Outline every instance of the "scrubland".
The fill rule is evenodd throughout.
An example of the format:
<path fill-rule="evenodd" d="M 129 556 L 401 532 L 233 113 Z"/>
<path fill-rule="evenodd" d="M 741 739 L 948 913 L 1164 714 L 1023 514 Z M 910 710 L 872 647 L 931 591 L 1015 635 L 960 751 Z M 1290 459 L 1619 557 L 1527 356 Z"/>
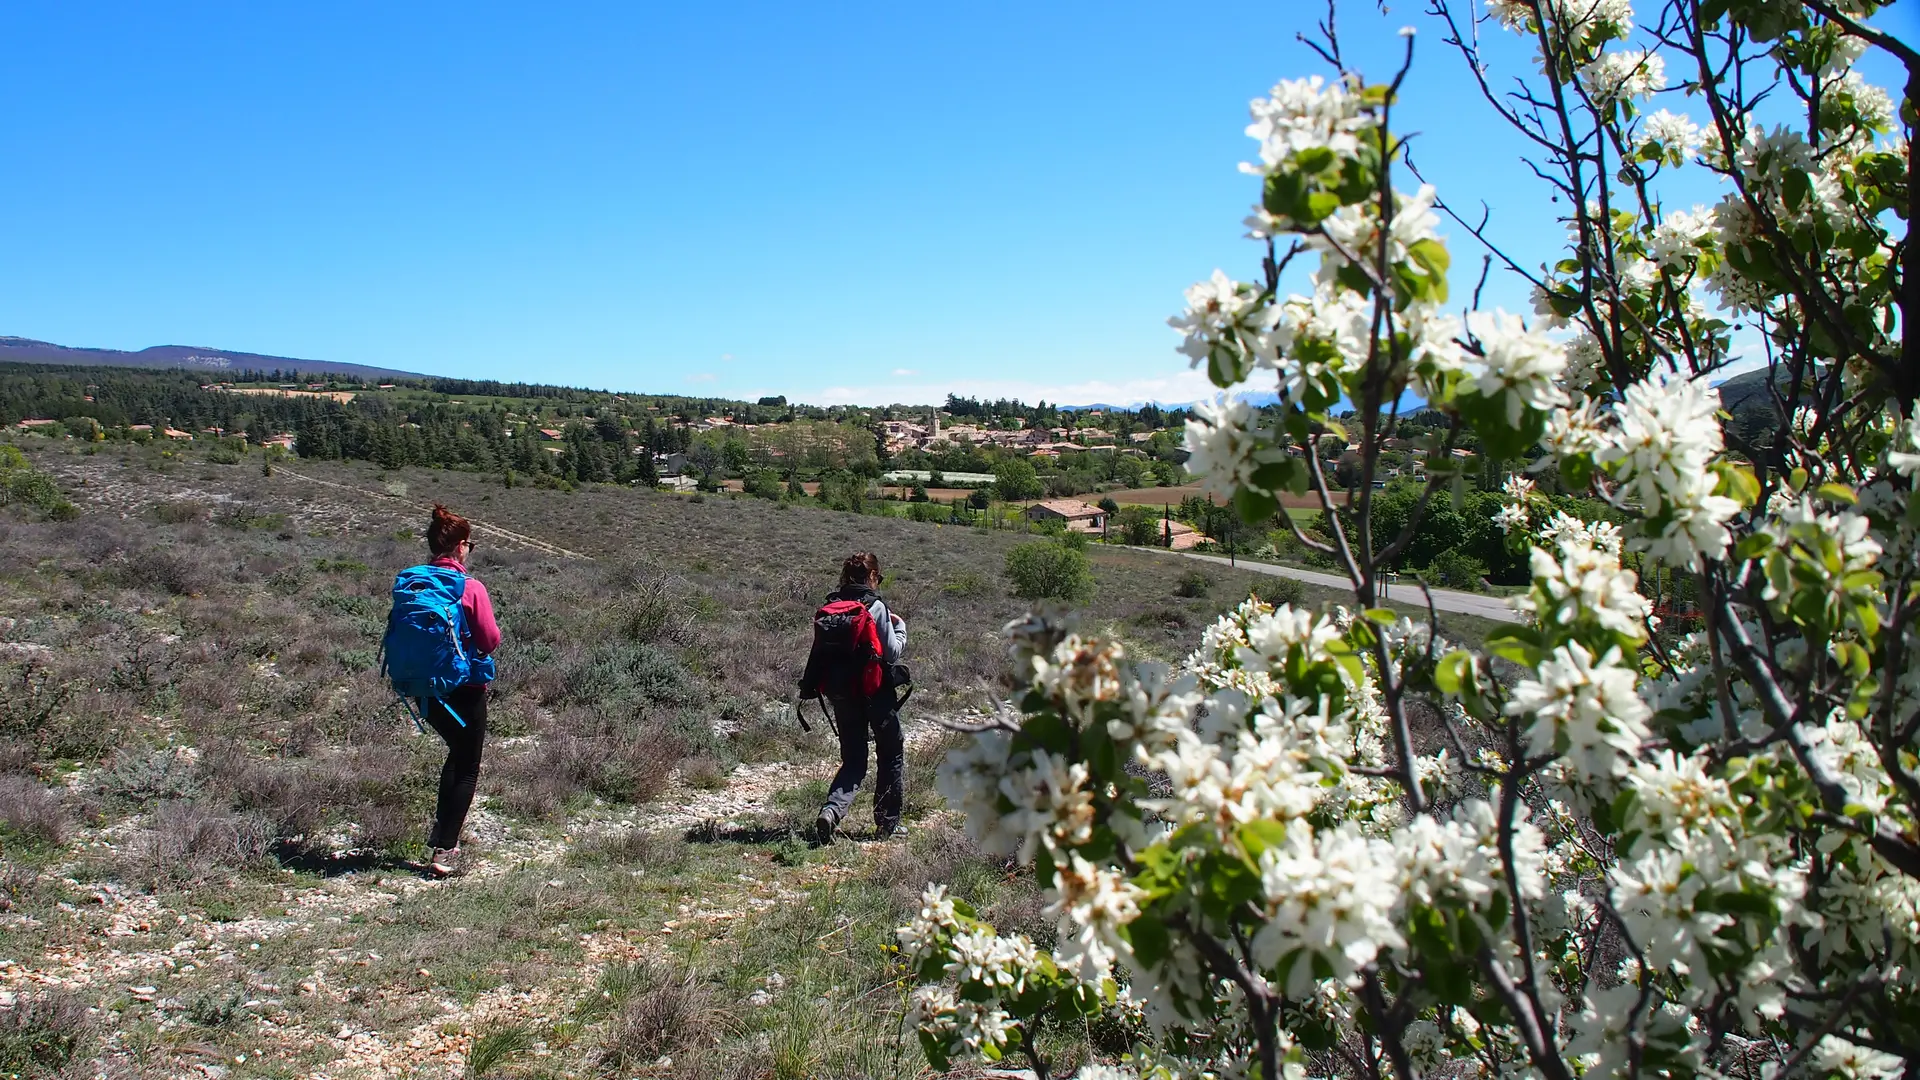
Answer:
<path fill-rule="evenodd" d="M 569 492 L 513 487 L 480 475 L 296 463 L 273 471 L 141 448 L 35 455 L 79 510 L 70 520 L 44 520 L 18 506 L 0 516 L 0 1075 L 147 1077 L 899 1077 L 920 1075 L 918 1048 L 899 1034 L 906 985 L 885 948 L 926 881 L 947 881 L 1002 924 L 1050 936 L 1032 883 L 975 852 L 938 805 L 931 771 L 952 737 L 938 724 L 989 711 L 1007 684 L 998 627 L 1026 609 L 1001 577 L 1007 550 L 1027 537 L 722 496 L 694 498 L 608 487 Z M 490 587 L 506 638 L 465 876 L 435 883 L 417 873 L 442 745 L 416 733 L 374 670 L 392 572 L 422 558 L 423 507 L 436 500 L 482 523 L 474 570 Z M 802 839 L 835 761 L 825 732 L 801 733 L 788 700 L 808 643 L 808 619 L 848 551 L 879 552 L 889 603 L 911 623 L 909 837 L 811 847 Z M 1095 590 L 1080 618 L 1148 653 L 1174 659 L 1257 581 L 1158 554 L 1094 547 Z M 1100 1023 L 1054 1036 L 1062 1064 L 1126 1050 L 1123 1026 Z"/>

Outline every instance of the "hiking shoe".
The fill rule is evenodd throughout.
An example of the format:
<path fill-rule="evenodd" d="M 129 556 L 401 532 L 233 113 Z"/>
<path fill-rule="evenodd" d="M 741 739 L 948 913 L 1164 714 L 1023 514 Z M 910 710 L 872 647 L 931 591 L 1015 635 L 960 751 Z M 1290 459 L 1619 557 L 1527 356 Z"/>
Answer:
<path fill-rule="evenodd" d="M 820 845 L 829 845 L 832 841 L 837 823 L 831 815 L 823 812 L 817 818 L 814 824 L 814 838 Z"/>
<path fill-rule="evenodd" d="M 882 842 L 906 839 L 908 834 L 904 824 L 896 822 L 889 824 L 876 823 L 875 839 Z"/>
<path fill-rule="evenodd" d="M 433 849 L 428 867 L 429 875 L 438 878 L 449 877 L 459 872 L 461 859 L 460 849 L 456 847 L 447 849 Z"/>

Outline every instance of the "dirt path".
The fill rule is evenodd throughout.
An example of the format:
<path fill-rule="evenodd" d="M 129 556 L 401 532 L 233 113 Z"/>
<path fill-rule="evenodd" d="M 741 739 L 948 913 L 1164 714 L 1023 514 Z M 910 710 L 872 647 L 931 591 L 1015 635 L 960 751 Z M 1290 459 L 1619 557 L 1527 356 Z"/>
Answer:
<path fill-rule="evenodd" d="M 555 556 L 594 562 L 592 556 L 569 550 L 541 539 L 502 528 L 470 516 L 469 520 L 476 530 L 501 537 Z M 397 503 L 421 512 L 431 512 L 431 505 L 412 503 L 400 497 L 321 479 L 296 472 L 281 465 L 275 465 L 275 472 L 306 482 L 348 492 L 365 497 Z"/>

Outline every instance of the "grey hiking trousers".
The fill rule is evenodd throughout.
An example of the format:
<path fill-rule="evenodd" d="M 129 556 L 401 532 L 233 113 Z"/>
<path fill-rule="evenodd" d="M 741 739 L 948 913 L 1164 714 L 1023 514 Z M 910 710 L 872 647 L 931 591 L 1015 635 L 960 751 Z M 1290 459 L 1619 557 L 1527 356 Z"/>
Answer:
<path fill-rule="evenodd" d="M 904 744 L 897 702 L 892 688 L 886 688 L 869 698 L 836 698 L 832 701 L 840 740 L 841 762 L 820 815 L 831 818 L 836 827 L 845 820 L 868 771 L 868 741 L 871 736 L 878 764 L 874 793 L 874 819 L 879 832 L 886 835 L 900 822 L 904 795 Z"/>

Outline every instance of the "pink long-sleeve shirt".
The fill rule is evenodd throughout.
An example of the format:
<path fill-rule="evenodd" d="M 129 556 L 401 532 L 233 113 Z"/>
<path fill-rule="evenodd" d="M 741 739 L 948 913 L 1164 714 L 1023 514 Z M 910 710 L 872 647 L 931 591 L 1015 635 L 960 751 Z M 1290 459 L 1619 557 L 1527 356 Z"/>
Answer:
<path fill-rule="evenodd" d="M 455 569 L 467 575 L 461 603 L 465 611 L 470 646 L 473 652 L 480 655 L 489 655 L 501 644 L 501 633 L 495 619 L 486 587 L 479 579 L 467 573 L 465 566 L 453 556 L 439 556 L 430 561 L 433 566 Z"/>

